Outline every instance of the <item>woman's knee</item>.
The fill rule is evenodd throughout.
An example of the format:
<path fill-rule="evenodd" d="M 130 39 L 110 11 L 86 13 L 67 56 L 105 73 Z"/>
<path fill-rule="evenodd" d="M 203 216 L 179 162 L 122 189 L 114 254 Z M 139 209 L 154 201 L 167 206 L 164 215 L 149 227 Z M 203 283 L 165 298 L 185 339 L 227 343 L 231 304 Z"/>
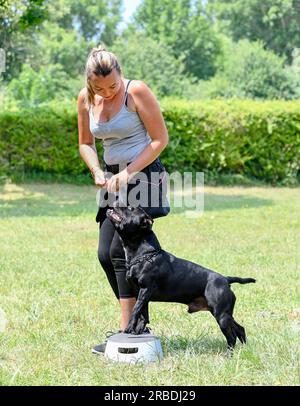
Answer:
<path fill-rule="evenodd" d="M 121 242 L 122 241 L 117 238 L 114 238 L 109 251 L 109 255 L 112 263 L 114 264 L 116 261 L 117 263 L 121 262 L 125 263 L 125 252 L 123 246 Z"/>
<path fill-rule="evenodd" d="M 98 251 L 98 259 L 100 263 L 104 269 L 112 266 L 110 255 L 110 251 L 109 247 L 101 247 L 99 244 Z"/>

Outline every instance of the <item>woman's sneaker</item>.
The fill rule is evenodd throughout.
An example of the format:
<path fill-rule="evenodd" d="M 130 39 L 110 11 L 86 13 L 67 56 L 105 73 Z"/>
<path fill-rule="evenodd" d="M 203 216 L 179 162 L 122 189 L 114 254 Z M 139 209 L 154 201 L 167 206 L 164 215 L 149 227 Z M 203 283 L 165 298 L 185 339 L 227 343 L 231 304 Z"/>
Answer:
<path fill-rule="evenodd" d="M 104 343 L 97 345 L 96 346 L 92 348 L 92 353 L 95 354 L 101 354 L 105 352 L 106 346 L 106 340 Z"/>
<path fill-rule="evenodd" d="M 122 333 L 122 330 L 115 331 L 117 332 L 110 331 L 106 333 L 106 338 L 105 342 L 95 346 L 95 347 L 92 348 L 92 353 L 95 354 L 103 354 L 105 352 L 107 340 L 110 337 L 116 334 Z"/>

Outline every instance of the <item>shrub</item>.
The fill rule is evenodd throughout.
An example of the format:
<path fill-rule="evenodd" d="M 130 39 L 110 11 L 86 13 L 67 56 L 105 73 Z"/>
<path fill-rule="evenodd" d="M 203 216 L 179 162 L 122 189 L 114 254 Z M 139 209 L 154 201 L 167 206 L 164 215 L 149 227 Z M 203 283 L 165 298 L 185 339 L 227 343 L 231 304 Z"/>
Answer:
<path fill-rule="evenodd" d="M 163 153 L 163 159 L 169 170 L 182 169 L 182 170 L 213 171 L 220 173 L 229 173 L 242 174 L 272 183 L 295 183 L 299 174 L 300 166 L 300 102 L 270 101 L 262 102 L 246 100 L 211 101 L 189 102 L 170 100 L 165 100 L 163 104 L 163 113 L 169 130 L 170 140 L 168 147 Z"/>
<path fill-rule="evenodd" d="M 161 103 L 164 116 L 169 132 L 169 144 L 162 154 L 162 159 L 169 172 L 176 170 L 182 171 L 200 171 L 223 174 L 242 174 L 275 184 L 280 183 L 291 184 L 296 183 L 300 168 L 300 102 L 270 101 L 266 102 L 242 101 L 235 100 L 190 102 L 165 99 Z M 72 175 L 88 174 L 88 169 L 78 153 L 77 117 L 74 103 L 64 107 L 53 103 L 48 106 L 14 112 L 1 112 L 0 117 L 0 163 L 2 173 L 10 174 L 14 171 L 37 172 Z M 99 157 L 103 154 L 101 142 L 97 142 Z"/>
<path fill-rule="evenodd" d="M 15 106 L 21 108 L 29 108 L 38 106 L 42 103 L 48 102 L 55 98 L 60 99 L 75 97 L 83 85 L 83 80 L 79 77 L 76 79 L 70 78 L 64 70 L 62 65 L 58 64 L 41 67 L 39 71 L 36 71 L 27 64 L 23 64 L 19 78 L 14 78 L 8 85 L 6 89 L 6 100 L 9 106 Z"/>

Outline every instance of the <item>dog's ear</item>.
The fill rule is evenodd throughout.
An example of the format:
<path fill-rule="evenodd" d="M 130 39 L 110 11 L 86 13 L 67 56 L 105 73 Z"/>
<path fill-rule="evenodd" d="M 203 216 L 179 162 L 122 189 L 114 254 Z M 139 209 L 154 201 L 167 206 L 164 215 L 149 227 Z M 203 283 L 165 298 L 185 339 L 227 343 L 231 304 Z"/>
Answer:
<path fill-rule="evenodd" d="M 151 216 L 142 208 L 140 204 L 137 206 L 141 211 L 142 211 L 147 218 L 152 220 L 153 223 L 153 220 Z"/>
<path fill-rule="evenodd" d="M 149 216 L 148 216 L 144 218 L 142 222 L 142 227 L 145 228 L 152 227 L 152 226 L 154 222 L 154 220 Z"/>

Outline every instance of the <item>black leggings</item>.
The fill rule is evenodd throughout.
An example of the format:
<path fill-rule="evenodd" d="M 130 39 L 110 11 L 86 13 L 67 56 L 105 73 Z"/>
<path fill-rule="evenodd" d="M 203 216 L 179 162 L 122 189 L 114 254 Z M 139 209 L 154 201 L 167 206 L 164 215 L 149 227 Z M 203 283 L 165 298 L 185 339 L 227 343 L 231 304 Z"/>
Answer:
<path fill-rule="evenodd" d="M 115 229 L 111 221 L 107 218 L 100 224 L 100 233 L 98 251 L 98 256 L 100 263 L 106 274 L 109 282 L 117 299 L 122 298 L 130 298 L 135 297 L 133 290 L 129 283 L 126 280 L 126 266 L 125 253 L 118 233 Z"/>

